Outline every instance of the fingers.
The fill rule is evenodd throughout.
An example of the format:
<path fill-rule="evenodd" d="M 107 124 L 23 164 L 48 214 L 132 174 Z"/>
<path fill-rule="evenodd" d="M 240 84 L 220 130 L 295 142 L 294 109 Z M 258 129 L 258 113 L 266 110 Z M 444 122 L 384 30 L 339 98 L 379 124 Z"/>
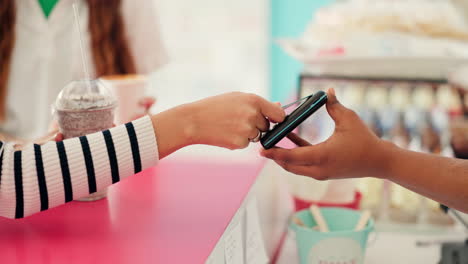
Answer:
<path fill-rule="evenodd" d="M 58 133 L 57 135 L 56 133 L 55 140 L 57 142 L 65 140 L 64 139 L 64 137 L 62 133 Z"/>
<path fill-rule="evenodd" d="M 144 108 L 144 113 L 142 116 L 149 114 L 152 107 L 156 102 L 156 98 L 148 96 L 149 97 L 143 97 L 143 98 L 139 100 L 138 104 L 139 106 Z M 139 118 L 138 115 L 135 119 Z"/>
<path fill-rule="evenodd" d="M 54 120 L 50 123 L 48 131 L 57 131 L 59 129 L 58 122 L 55 120 Z"/>
<path fill-rule="evenodd" d="M 327 105 L 327 110 L 330 115 L 335 122 L 335 123 L 339 123 L 343 117 L 343 114 L 346 112 L 347 108 L 342 105 L 338 100 L 336 96 L 334 88 L 330 88 L 327 92 L 328 96 Z"/>
<path fill-rule="evenodd" d="M 276 163 L 284 169 L 289 172 L 297 175 L 301 175 L 311 177 L 318 180 L 324 180 L 326 179 L 325 175 L 321 172 L 320 168 L 313 166 L 297 165 L 289 163 L 279 161 L 275 161 Z"/>
<path fill-rule="evenodd" d="M 59 132 L 58 129 L 53 131 L 48 132 L 45 136 L 42 137 L 34 140 L 33 143 L 35 144 L 42 145 L 50 141 L 55 140 L 57 133 Z"/>
<path fill-rule="evenodd" d="M 248 139 L 251 140 L 256 139 L 260 137 L 261 131 L 259 129 L 255 128 L 254 129 L 253 128 L 249 134 L 249 135 Z"/>
<path fill-rule="evenodd" d="M 307 141 L 302 138 L 296 134 L 294 133 L 289 133 L 287 136 L 288 140 L 289 139 L 298 146 L 300 147 L 311 146 L 311 144 Z"/>
<path fill-rule="evenodd" d="M 272 121 L 276 123 L 282 121 L 273 121 L 273 119 L 269 118 L 271 119 L 269 120 L 264 117 L 266 116 L 258 116 L 257 124 L 257 128 L 261 131 L 263 132 L 267 132 L 270 128 L 270 120 Z M 283 110 L 281 107 L 281 103 L 277 102 L 274 102 L 276 103 L 272 103 Z M 283 119 L 284 121 L 284 118 Z"/>
<path fill-rule="evenodd" d="M 274 160 L 278 162 L 282 162 L 295 165 L 317 165 L 323 163 L 323 157 L 320 153 L 319 145 L 315 146 L 303 147 L 292 149 L 272 148 L 274 149 L 264 150 L 260 153 L 263 157 L 268 158 Z"/>
<path fill-rule="evenodd" d="M 270 102 L 260 97 L 258 97 L 258 102 L 260 109 L 261 113 L 271 121 L 271 122 L 278 123 L 283 121 L 285 117 L 285 113 L 284 109 L 281 108 L 281 106 L 275 103 Z"/>
<path fill-rule="evenodd" d="M 223 147 L 226 147 L 231 150 L 243 149 L 249 146 L 250 142 L 250 140 L 246 138 L 240 137 L 231 142 L 231 143 Z"/>
<path fill-rule="evenodd" d="M 139 100 L 138 105 L 142 107 L 146 110 L 148 111 L 151 107 L 155 104 L 156 100 L 154 97 L 151 97 L 147 96 L 149 97 L 144 97 Z"/>
<path fill-rule="evenodd" d="M 269 120 L 265 119 L 263 116 L 259 115 L 257 117 L 256 124 L 256 128 L 261 131 L 264 132 L 268 131 L 270 127 L 270 123 Z"/>

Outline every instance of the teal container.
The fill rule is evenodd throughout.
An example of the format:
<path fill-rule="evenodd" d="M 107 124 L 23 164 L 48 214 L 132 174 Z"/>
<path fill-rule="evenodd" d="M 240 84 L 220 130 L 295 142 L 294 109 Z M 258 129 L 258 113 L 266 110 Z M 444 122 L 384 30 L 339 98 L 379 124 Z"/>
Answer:
<path fill-rule="evenodd" d="M 336 208 L 321 208 L 321 212 L 328 226 L 330 232 L 320 232 L 308 227 L 313 227 L 317 225 L 309 210 L 303 210 L 295 214 L 296 217 L 302 220 L 307 227 L 302 227 L 291 222 L 291 229 L 295 232 L 299 256 L 301 264 L 318 264 L 329 263 L 352 264 L 359 264 L 363 263 L 369 235 L 374 229 L 374 223 L 372 219 L 369 220 L 366 227 L 359 231 L 353 231 L 361 215 L 361 212 L 348 209 Z"/>

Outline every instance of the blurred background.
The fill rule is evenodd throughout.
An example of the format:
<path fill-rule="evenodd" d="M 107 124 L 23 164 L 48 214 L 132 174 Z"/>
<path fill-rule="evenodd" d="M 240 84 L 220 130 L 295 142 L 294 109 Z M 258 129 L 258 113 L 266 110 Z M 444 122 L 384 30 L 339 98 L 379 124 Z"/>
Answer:
<path fill-rule="evenodd" d="M 112 93 L 117 101 L 116 116 L 106 115 L 108 126 L 126 123 L 150 112 L 155 113 L 202 98 L 233 91 L 254 93 L 284 105 L 319 91 L 334 87 L 341 103 L 355 111 L 377 136 L 409 150 L 468 160 L 468 0 L 149 0 L 116 0 L 112 1 L 76 0 L 74 9 L 70 0 L 2 0 L 0 9 L 0 65 L 0 134 L 7 141 L 26 143 L 61 125 L 54 120 L 76 110 L 110 113 L 114 108 Z M 395 246 L 404 253 L 405 263 L 416 263 L 412 257 L 439 258 L 419 249 L 436 245 L 431 252 L 437 255 L 441 245 L 465 240 L 468 230 L 442 210 L 440 204 L 378 177 L 320 182 L 313 179 L 291 174 L 257 154 L 261 144 L 251 144 L 248 148 L 236 151 L 206 146 L 188 146 L 164 160 L 186 158 L 212 165 L 218 163 L 232 166 L 239 182 L 245 179 L 241 167 L 249 163 L 266 163 L 264 173 L 276 178 L 263 185 L 269 196 L 257 200 L 271 202 L 271 211 L 280 211 L 283 199 L 298 211 L 313 205 L 370 210 L 380 233 L 379 250 L 372 250 L 373 263 L 380 263 Z M 313 144 L 323 142 L 334 132 L 334 125 L 324 106 L 299 127 L 297 132 Z M 104 100 L 90 100 L 96 104 L 90 108 L 59 109 L 60 102 L 80 98 L 83 103 L 92 87 Z M 104 82 L 69 82 L 84 78 L 98 78 Z M 56 137 L 54 132 L 41 139 L 46 142 Z M 280 146 L 294 147 L 287 139 Z M 88 122 L 90 127 L 103 122 Z M 293 263 L 287 257 L 285 263 Z"/>
<path fill-rule="evenodd" d="M 286 103 L 329 87 L 336 87 L 338 96 L 345 105 L 355 110 L 377 135 L 408 149 L 452 157 L 467 158 L 465 136 L 465 90 L 468 73 L 463 66 L 468 63 L 468 0 L 297 0 L 293 1 L 279 0 L 236 1 L 202 0 L 194 2 L 183 0 L 156 0 L 163 38 L 169 54 L 169 64 L 151 76 L 151 94 L 159 99 L 153 111 L 160 111 L 182 103 L 212 95 L 232 91 L 252 92 L 276 101 Z M 291 191 L 296 198 L 296 208 L 304 207 L 312 202 L 359 206 L 371 210 L 381 223 L 397 223 L 410 229 L 428 227 L 429 230 L 449 228 L 455 223 L 441 211 L 438 204 L 394 184 L 374 179 L 335 181 L 321 183 L 293 175 L 287 175 Z M 300 127 L 300 133 L 314 143 L 321 142 L 331 135 L 335 126 L 323 109 Z M 200 154 L 196 146 L 182 151 Z"/>
<path fill-rule="evenodd" d="M 243 91 L 256 93 L 276 101 L 288 100 L 295 91 L 298 75 L 302 68 L 301 63 L 287 55 L 274 40 L 286 37 L 300 37 L 317 8 L 331 4 L 332 0 L 299 0 L 288 2 L 284 0 L 228 1 L 203 0 L 195 2 L 183 0 L 154 0 L 156 4 L 162 32 L 163 40 L 167 47 L 170 59 L 167 66 L 153 75 L 153 86 L 152 93 L 160 99 L 155 109 L 159 111 L 178 104 L 212 95 L 230 91 Z"/>
<path fill-rule="evenodd" d="M 269 4 L 267 0 L 250 1 L 246 0 L 233 1 L 202 0 L 197 2 L 182 0 L 155 0 L 158 14 L 160 19 L 163 40 L 166 45 L 169 56 L 169 62 L 165 68 L 153 75 L 154 84 L 153 91 L 155 96 L 159 99 L 155 109 L 162 110 L 186 102 L 225 92 L 234 91 L 252 92 L 264 96 L 268 96 L 268 58 Z"/>

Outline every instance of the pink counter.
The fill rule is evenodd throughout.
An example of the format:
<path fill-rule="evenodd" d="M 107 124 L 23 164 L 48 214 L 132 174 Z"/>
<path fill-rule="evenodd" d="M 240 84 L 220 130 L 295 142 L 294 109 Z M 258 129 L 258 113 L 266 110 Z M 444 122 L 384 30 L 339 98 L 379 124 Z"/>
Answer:
<path fill-rule="evenodd" d="M 227 161 L 214 163 L 207 161 L 174 160 L 162 161 L 159 166 L 127 179 L 111 188 L 108 199 L 90 203 L 74 202 L 22 220 L 0 219 L 0 263 L 46 263 L 50 264 L 77 263 L 136 263 L 204 263 L 239 207 L 265 162 L 259 159 L 252 162 L 239 164 Z"/>

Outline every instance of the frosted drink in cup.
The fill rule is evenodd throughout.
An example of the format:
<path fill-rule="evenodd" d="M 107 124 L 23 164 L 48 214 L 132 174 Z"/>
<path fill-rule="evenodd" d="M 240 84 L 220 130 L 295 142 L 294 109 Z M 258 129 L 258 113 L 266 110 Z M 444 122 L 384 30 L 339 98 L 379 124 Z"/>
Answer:
<path fill-rule="evenodd" d="M 55 112 L 60 131 L 63 135 L 65 139 L 78 137 L 108 129 L 113 126 L 114 118 L 114 114 L 116 106 L 116 100 L 109 90 L 98 80 L 82 80 L 72 82 L 63 89 L 58 96 L 55 105 Z M 96 192 L 85 198 L 79 199 L 79 201 L 92 201 L 101 199 L 107 196 L 107 189 L 99 192 Z"/>

